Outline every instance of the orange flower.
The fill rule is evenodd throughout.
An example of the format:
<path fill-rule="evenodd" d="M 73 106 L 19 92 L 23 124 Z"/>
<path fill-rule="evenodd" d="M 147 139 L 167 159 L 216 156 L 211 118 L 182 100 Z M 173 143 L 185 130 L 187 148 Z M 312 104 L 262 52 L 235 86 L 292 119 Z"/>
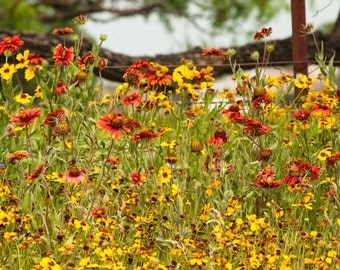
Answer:
<path fill-rule="evenodd" d="M 70 65 L 72 61 L 74 56 L 74 52 L 73 47 L 69 48 L 64 47 L 62 44 L 59 44 L 55 47 L 53 55 L 53 59 L 55 59 L 55 62 L 60 66 L 64 65 L 68 66 Z"/>
<path fill-rule="evenodd" d="M 223 57 L 228 55 L 228 53 L 227 52 L 222 50 L 218 48 L 211 48 L 209 49 L 203 48 L 202 53 L 203 55 L 212 56 L 212 55 L 219 56 Z"/>
<path fill-rule="evenodd" d="M 26 126 L 31 123 L 33 123 L 33 119 L 40 116 L 40 109 L 38 108 L 32 108 L 34 109 L 22 110 L 20 111 L 18 115 L 15 115 L 11 116 L 11 122 L 18 122 L 20 126 Z"/>
<path fill-rule="evenodd" d="M 97 123 L 97 127 L 109 133 L 113 139 L 119 139 L 122 135 L 121 131 L 130 132 L 133 127 L 140 126 L 139 124 L 131 119 L 124 119 L 121 114 L 117 114 L 111 113 L 106 116 L 102 116 L 98 122 Z"/>
<path fill-rule="evenodd" d="M 69 170 L 65 172 L 64 177 L 65 183 L 72 184 L 78 184 L 86 181 L 87 178 L 85 173 L 84 171 L 79 169 L 77 166 L 73 165 L 72 165 Z"/>
<path fill-rule="evenodd" d="M 24 44 L 24 43 L 25 42 L 20 39 L 20 35 L 14 35 L 11 37 L 5 37 L 0 43 L 0 54 L 1 54 L 8 50 L 9 51 L 13 53 L 16 49 Z"/>
<path fill-rule="evenodd" d="M 244 126 L 243 130 L 243 134 L 245 135 L 254 136 L 260 136 L 268 132 L 272 128 L 269 126 L 265 126 L 256 120 L 252 119 L 247 119 Z"/>
<path fill-rule="evenodd" d="M 29 157 L 29 153 L 26 151 L 16 151 L 16 152 L 9 154 L 8 157 L 9 162 L 11 163 L 15 160 L 21 160 Z"/>
<path fill-rule="evenodd" d="M 155 133 L 151 130 L 142 130 L 142 131 L 134 135 L 132 140 L 135 142 L 139 141 L 137 140 L 146 139 L 150 139 L 154 138 L 159 137 L 159 133 Z"/>
<path fill-rule="evenodd" d="M 262 30 L 261 31 L 257 31 L 254 36 L 254 40 L 260 40 L 266 37 L 269 37 L 270 36 L 272 32 L 272 28 L 270 27 L 268 28 L 262 28 Z"/>
<path fill-rule="evenodd" d="M 72 28 L 66 27 L 64 28 L 58 28 L 53 30 L 53 34 L 58 35 L 66 35 L 74 32 Z"/>

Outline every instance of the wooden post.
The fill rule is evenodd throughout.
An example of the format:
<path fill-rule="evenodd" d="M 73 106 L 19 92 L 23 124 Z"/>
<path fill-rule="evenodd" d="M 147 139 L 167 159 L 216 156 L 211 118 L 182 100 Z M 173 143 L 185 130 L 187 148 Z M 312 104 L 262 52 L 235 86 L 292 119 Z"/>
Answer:
<path fill-rule="evenodd" d="M 302 26 L 306 25 L 305 2 L 305 0 L 291 0 L 291 6 L 292 28 L 292 44 L 293 62 L 294 76 L 299 73 L 304 74 L 308 76 L 308 65 L 307 61 L 308 59 L 307 48 L 306 35 L 300 32 Z M 297 97 L 302 94 L 306 95 L 308 90 L 297 88 L 295 87 L 294 97 Z"/>

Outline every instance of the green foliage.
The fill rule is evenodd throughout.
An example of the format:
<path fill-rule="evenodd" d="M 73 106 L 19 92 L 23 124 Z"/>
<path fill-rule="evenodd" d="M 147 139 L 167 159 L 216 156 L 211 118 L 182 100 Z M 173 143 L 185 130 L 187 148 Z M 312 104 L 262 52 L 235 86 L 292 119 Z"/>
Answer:
<path fill-rule="evenodd" d="M 0 12 L 1 19 L 0 22 L 0 29 L 15 29 L 19 31 L 27 30 L 31 30 L 39 32 L 44 32 L 44 26 L 39 22 L 37 14 L 37 10 L 29 4 L 29 1 L 20 0 L 16 1 L 8 0 L 2 0 L 2 6 Z"/>

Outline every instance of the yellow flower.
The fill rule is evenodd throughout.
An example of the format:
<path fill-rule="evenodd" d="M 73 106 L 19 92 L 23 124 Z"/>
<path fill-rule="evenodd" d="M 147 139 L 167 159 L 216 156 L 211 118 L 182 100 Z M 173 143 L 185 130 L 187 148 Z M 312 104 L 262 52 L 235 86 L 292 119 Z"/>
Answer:
<path fill-rule="evenodd" d="M 164 166 L 161 166 L 158 173 L 158 176 L 163 184 L 164 183 L 170 182 L 170 181 L 172 178 L 172 171 L 171 167 L 167 165 L 162 165 Z"/>
<path fill-rule="evenodd" d="M 169 147 L 170 149 L 174 149 L 176 147 L 177 143 L 177 141 L 175 140 L 168 140 L 163 142 L 160 144 L 160 145 L 164 147 Z"/>
<path fill-rule="evenodd" d="M 335 122 L 335 121 L 334 117 L 330 116 L 331 117 L 322 117 L 318 119 L 318 128 L 321 129 L 331 129 L 333 125 Z"/>
<path fill-rule="evenodd" d="M 171 185 L 172 191 L 172 195 L 179 198 L 180 199 L 181 199 L 179 187 L 175 184 L 173 184 Z"/>
<path fill-rule="evenodd" d="M 88 231 L 90 228 L 89 224 L 86 223 L 86 222 L 76 219 L 74 221 L 74 225 L 76 229 L 82 229 L 84 231 Z"/>
<path fill-rule="evenodd" d="M 26 69 L 25 70 L 25 77 L 26 81 L 28 81 L 34 78 L 35 75 L 37 70 L 42 70 L 42 68 L 40 65 L 39 67 L 35 65 L 28 65 Z"/>
<path fill-rule="evenodd" d="M 15 97 L 16 102 L 20 103 L 21 104 L 26 104 L 30 102 L 32 98 L 33 97 L 26 93 L 22 93 L 24 94 L 20 94 L 16 96 Z"/>
<path fill-rule="evenodd" d="M 161 92 L 151 91 L 149 95 L 149 98 L 153 100 L 164 100 L 166 98 L 165 94 Z"/>
<path fill-rule="evenodd" d="M 0 68 L 0 78 L 4 78 L 2 79 L 7 80 L 11 79 L 13 75 L 16 71 L 15 66 L 13 64 L 9 65 L 10 64 L 6 63 Z"/>
<path fill-rule="evenodd" d="M 39 266 L 43 267 L 38 269 L 45 270 L 62 270 L 62 267 L 53 260 L 52 258 L 45 257 L 40 260 Z"/>
<path fill-rule="evenodd" d="M 29 57 L 29 50 L 25 50 L 24 53 L 25 54 L 18 53 L 16 57 L 16 60 L 20 63 L 16 64 L 16 68 L 19 69 L 21 69 L 25 67 L 29 64 L 28 55 Z"/>
<path fill-rule="evenodd" d="M 15 232 L 5 232 L 3 236 L 3 238 L 7 241 L 5 242 L 10 242 L 13 238 L 17 236 L 17 233 Z"/>
<path fill-rule="evenodd" d="M 38 85 L 35 90 L 34 92 L 34 96 L 37 98 L 43 98 L 41 86 L 39 85 Z"/>
<path fill-rule="evenodd" d="M 319 154 L 318 157 L 319 160 L 323 161 L 327 159 L 327 157 L 331 155 L 331 151 L 330 150 L 332 149 L 328 148 L 324 148 L 326 149 L 322 149 Z"/>

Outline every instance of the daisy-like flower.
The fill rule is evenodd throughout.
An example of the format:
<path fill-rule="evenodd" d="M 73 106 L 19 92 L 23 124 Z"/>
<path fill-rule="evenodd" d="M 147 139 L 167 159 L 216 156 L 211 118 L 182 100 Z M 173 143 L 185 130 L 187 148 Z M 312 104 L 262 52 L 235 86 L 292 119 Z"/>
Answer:
<path fill-rule="evenodd" d="M 117 114 L 111 113 L 105 116 L 101 116 L 99 121 L 97 123 L 97 127 L 101 129 L 110 134 L 113 139 L 118 139 L 121 137 L 122 133 L 121 131 L 130 132 L 132 128 L 129 128 L 127 122 L 128 124 L 127 119 L 124 119 L 121 114 Z"/>
<path fill-rule="evenodd" d="M 272 28 L 270 27 L 268 28 L 262 28 L 262 30 L 261 31 L 257 31 L 254 36 L 254 40 L 260 40 L 270 36 L 272 32 Z"/>
<path fill-rule="evenodd" d="M 11 116 L 11 122 L 15 122 L 19 123 L 20 126 L 26 126 L 32 123 L 33 123 L 33 119 L 40 116 L 40 109 L 38 108 L 32 108 L 34 109 L 21 110 L 18 115 L 15 115 Z"/>
<path fill-rule="evenodd" d="M 69 48 L 64 47 L 62 44 L 59 44 L 55 47 L 53 55 L 53 59 L 55 59 L 56 64 L 60 66 L 67 65 L 65 66 L 69 66 L 71 63 L 73 59 L 74 55 L 74 51 L 73 47 Z"/>
<path fill-rule="evenodd" d="M 128 95 L 124 98 L 123 103 L 126 105 L 134 104 L 139 101 L 141 97 L 140 96 L 138 93 L 134 92 L 132 94 Z"/>
<path fill-rule="evenodd" d="M 14 65 L 12 64 L 5 63 L 0 69 L 0 78 L 3 78 L 5 80 L 10 80 L 15 72 L 16 72 L 16 69 Z"/>
<path fill-rule="evenodd" d="M 30 183 L 36 178 L 40 175 L 45 167 L 46 164 L 44 162 L 42 163 L 27 177 L 27 181 Z"/>
<path fill-rule="evenodd" d="M 172 171 L 171 166 L 165 165 L 164 165 L 160 167 L 158 174 L 158 176 L 162 183 L 166 183 L 170 181 L 172 178 Z"/>
<path fill-rule="evenodd" d="M 56 96 L 58 96 L 66 93 L 68 89 L 68 85 L 63 83 L 61 80 L 59 80 L 56 86 L 56 88 L 54 94 Z"/>
<path fill-rule="evenodd" d="M 214 48 L 206 49 L 208 48 L 203 48 L 202 53 L 202 55 L 211 56 L 215 56 L 224 57 L 228 55 L 227 51 L 224 51 L 218 48 Z"/>
<path fill-rule="evenodd" d="M 294 115 L 295 118 L 301 121 L 308 120 L 310 116 L 311 113 L 307 110 L 306 109 L 302 109 L 300 110 L 295 112 Z"/>
<path fill-rule="evenodd" d="M 157 133 L 155 133 L 151 130 L 146 129 L 148 130 L 143 130 L 133 136 L 132 140 L 135 142 L 139 141 L 140 140 L 145 140 L 154 138 L 159 137 L 159 134 Z"/>
<path fill-rule="evenodd" d="M 77 166 L 73 165 L 69 168 L 69 170 L 65 172 L 63 179 L 64 179 L 65 183 L 70 184 L 78 184 L 86 181 L 87 179 L 87 177 L 84 171 L 79 169 Z"/>
<path fill-rule="evenodd" d="M 319 152 L 318 158 L 319 160 L 324 161 L 328 158 L 327 157 L 331 156 L 331 148 L 332 150 L 331 146 L 327 145 Z"/>
<path fill-rule="evenodd" d="M 8 158 L 9 162 L 11 163 L 15 160 L 22 160 L 29 157 L 29 153 L 26 151 L 17 151 L 13 153 L 10 153 L 8 156 Z"/>
<path fill-rule="evenodd" d="M 336 164 L 340 159 L 340 152 L 338 152 L 336 153 L 331 155 L 326 158 L 326 166 L 331 167 L 329 168 L 334 168 Z"/>
<path fill-rule="evenodd" d="M 0 55 L 4 53 L 5 51 L 9 51 L 13 53 L 16 49 L 24 44 L 24 40 L 23 42 L 20 38 L 20 35 L 14 35 L 11 37 L 5 37 L 0 43 Z"/>
<path fill-rule="evenodd" d="M 141 174 L 137 172 L 133 172 L 129 174 L 131 180 L 135 186 L 137 186 L 141 184 L 144 179 L 144 176 Z"/>
<path fill-rule="evenodd" d="M 80 56 L 77 60 L 78 67 L 81 69 L 85 69 L 88 65 L 93 64 L 96 58 L 96 56 L 90 51 L 89 50 L 86 54 L 81 57 Z"/>
<path fill-rule="evenodd" d="M 57 28 L 53 30 L 53 34 L 57 35 L 61 35 L 61 36 L 69 34 L 74 32 L 72 28 L 66 27 L 64 28 Z"/>
<path fill-rule="evenodd" d="M 280 181 L 275 181 L 274 178 L 274 170 L 269 166 L 268 166 L 258 173 L 257 174 L 255 178 L 255 182 L 254 184 L 259 187 L 270 188 L 274 187 L 278 187 L 283 183 Z"/>
<path fill-rule="evenodd" d="M 48 113 L 45 118 L 43 123 L 46 125 L 51 126 L 49 127 L 54 128 L 56 125 L 65 121 L 65 110 L 63 109 L 56 109 L 55 111 L 51 112 Z"/>
<path fill-rule="evenodd" d="M 168 140 L 163 142 L 159 145 L 162 146 L 169 147 L 171 149 L 175 149 L 176 145 L 177 145 L 177 141 L 175 140 Z"/>
<path fill-rule="evenodd" d="M 30 102 L 32 98 L 33 97 L 26 93 L 22 93 L 24 94 L 20 94 L 15 97 L 16 102 L 20 103 L 21 104 L 26 104 Z"/>
<path fill-rule="evenodd" d="M 222 114 L 229 117 L 229 118 L 233 120 L 241 116 L 240 110 L 241 110 L 240 106 L 236 103 L 231 105 L 230 105 L 228 109 L 225 109 L 221 111 Z"/>
<path fill-rule="evenodd" d="M 107 158 L 107 162 L 112 163 L 110 164 L 114 165 L 121 162 L 122 160 L 122 159 L 118 157 L 117 158 L 113 158 L 109 157 Z"/>
<path fill-rule="evenodd" d="M 256 120 L 252 119 L 247 119 L 244 125 L 243 132 L 244 135 L 255 136 L 260 136 L 268 132 L 272 128 L 269 126 L 265 126 Z"/>
<path fill-rule="evenodd" d="M 26 67 L 29 63 L 29 58 L 28 60 L 29 54 L 29 50 L 25 50 L 24 53 L 24 54 L 19 53 L 16 55 L 16 59 L 18 62 L 15 67 L 18 69 L 20 69 Z"/>
<path fill-rule="evenodd" d="M 218 128 L 215 132 L 213 137 L 212 137 L 208 140 L 208 144 L 223 145 L 225 143 L 227 143 L 228 139 L 226 131 L 221 128 Z"/>
<path fill-rule="evenodd" d="M 99 218 L 105 216 L 107 210 L 105 206 L 97 206 L 95 207 L 94 207 L 91 213 L 92 216 L 95 217 Z"/>

